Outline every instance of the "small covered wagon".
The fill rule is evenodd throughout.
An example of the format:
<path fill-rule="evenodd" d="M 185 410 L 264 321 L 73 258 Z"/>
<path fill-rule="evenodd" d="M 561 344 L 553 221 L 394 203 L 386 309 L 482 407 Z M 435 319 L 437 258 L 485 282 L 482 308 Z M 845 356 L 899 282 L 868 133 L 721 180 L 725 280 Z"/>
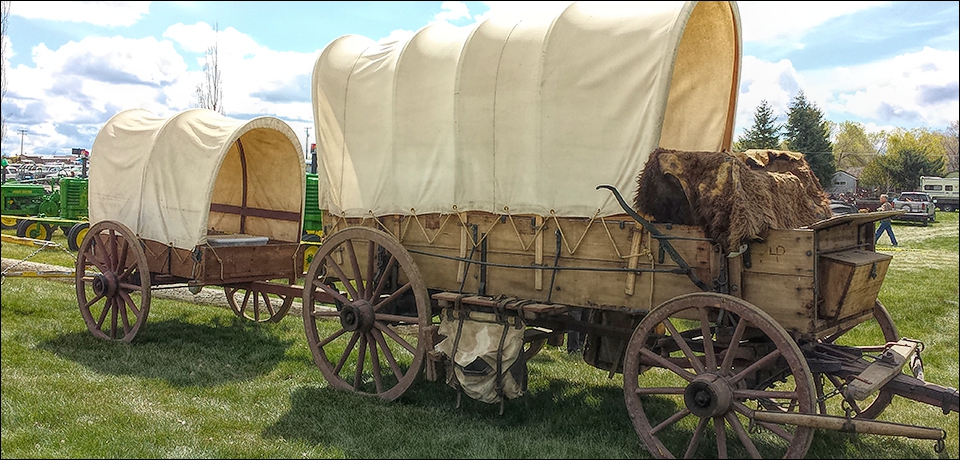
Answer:
<path fill-rule="evenodd" d="M 403 394 L 422 371 L 478 400 L 503 403 L 525 391 L 525 364 L 543 344 L 573 330 L 587 332 L 586 362 L 623 377 L 626 407 L 638 435 L 654 456 L 803 457 L 817 427 L 943 440 L 943 431 L 873 421 L 897 394 L 956 412 L 958 391 L 926 383 L 902 371 L 918 344 L 901 338 L 878 296 L 891 256 L 874 251 L 873 224 L 890 212 L 831 217 L 826 198 L 800 155 L 789 152 L 730 153 L 740 78 L 742 24 L 734 2 L 574 2 L 555 14 L 514 19 L 492 18 L 467 28 L 429 25 L 406 40 L 379 43 L 351 34 L 327 44 L 315 64 L 312 92 L 318 146 L 320 208 L 324 210 L 324 240 L 307 271 L 302 298 L 306 335 L 315 361 L 331 386 L 393 400 Z M 794 191 L 785 200 L 810 203 L 793 220 L 776 214 L 786 204 L 741 199 L 764 189 L 762 175 Z M 882 335 L 867 346 L 846 343 L 848 331 L 870 321 Z M 692 166 L 711 158 L 713 168 Z"/>
<path fill-rule="evenodd" d="M 222 285 L 236 314 L 258 321 L 276 321 L 283 317 L 300 291 L 282 290 L 303 274 L 303 260 L 300 241 L 304 204 L 305 164 L 298 138 L 286 123 L 270 116 L 238 121 L 207 109 L 191 109 L 167 118 L 158 117 L 144 109 L 131 109 L 116 114 L 101 128 L 92 148 L 89 177 L 90 227 L 80 246 L 76 266 L 76 287 L 80 310 L 89 330 L 97 337 L 130 343 L 148 318 L 151 287 Z"/>

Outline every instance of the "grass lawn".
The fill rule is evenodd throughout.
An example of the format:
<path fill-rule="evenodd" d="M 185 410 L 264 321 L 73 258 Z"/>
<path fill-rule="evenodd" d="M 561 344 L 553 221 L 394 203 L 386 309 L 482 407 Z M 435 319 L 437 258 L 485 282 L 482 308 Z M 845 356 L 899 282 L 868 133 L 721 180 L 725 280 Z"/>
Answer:
<path fill-rule="evenodd" d="M 529 390 L 523 397 L 507 402 L 502 416 L 499 407 L 464 398 L 458 409 L 456 392 L 442 383 L 419 380 L 397 401 L 385 402 L 329 387 L 313 360 L 306 341 L 302 317 L 292 315 L 275 324 L 257 324 L 237 318 L 231 310 L 153 297 L 149 318 L 133 344 L 113 344 L 92 337 L 79 314 L 73 281 L 11 276 L 3 279 L 0 315 L 2 330 L 2 448 L 4 458 L 652 458 L 633 429 L 624 404 L 622 377 L 593 368 L 560 348 L 548 346 L 529 363 Z M 923 341 L 926 381 L 957 389 L 960 359 L 958 294 L 959 214 L 938 212 L 938 221 L 927 226 L 897 222 L 893 225 L 900 247 L 881 244 L 877 250 L 894 255 L 880 294 L 901 335 Z M 934 441 L 817 430 L 807 458 L 958 458 L 958 414 L 945 415 L 937 407 L 897 397 L 878 419 L 947 430 L 946 450 L 937 454 Z M 2 258 L 64 265 L 72 269 L 74 254 L 59 248 L 43 249 L 3 242 Z M 65 241 L 59 231 L 53 241 Z"/>

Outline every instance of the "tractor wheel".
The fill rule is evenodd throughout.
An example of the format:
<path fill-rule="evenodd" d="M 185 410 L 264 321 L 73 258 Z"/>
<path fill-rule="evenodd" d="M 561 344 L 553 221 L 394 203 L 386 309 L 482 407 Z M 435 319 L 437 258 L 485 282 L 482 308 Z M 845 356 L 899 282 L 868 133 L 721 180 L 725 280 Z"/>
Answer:
<path fill-rule="evenodd" d="M 69 249 L 73 251 L 79 251 L 80 246 L 89 229 L 89 222 L 84 222 L 73 225 L 67 232 L 67 241 Z"/>
<path fill-rule="evenodd" d="M 50 241 L 55 230 L 51 225 L 33 220 L 29 219 L 23 219 L 17 226 L 17 237 L 36 239 Z"/>

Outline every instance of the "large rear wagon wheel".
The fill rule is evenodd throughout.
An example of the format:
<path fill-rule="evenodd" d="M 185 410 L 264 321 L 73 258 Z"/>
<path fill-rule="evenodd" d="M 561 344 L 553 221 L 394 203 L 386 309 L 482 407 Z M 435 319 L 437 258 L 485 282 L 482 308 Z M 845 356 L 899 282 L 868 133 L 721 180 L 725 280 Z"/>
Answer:
<path fill-rule="evenodd" d="M 627 408 L 637 433 L 651 454 L 658 458 L 802 458 L 808 450 L 814 433 L 813 428 L 755 421 L 752 414 L 763 411 L 815 414 L 817 410 L 812 376 L 804 357 L 793 338 L 766 313 L 743 300 L 723 294 L 696 293 L 676 297 L 663 303 L 643 318 L 629 341 L 624 363 L 624 391 Z"/>
<path fill-rule="evenodd" d="M 131 342 L 146 321 L 150 305 L 150 275 L 146 257 L 139 238 L 126 226 L 116 221 L 100 221 L 90 227 L 79 248 L 76 266 L 76 290 L 80 311 L 88 329 L 95 337 L 118 342 Z"/>
<path fill-rule="evenodd" d="M 246 284 L 224 286 L 224 290 L 227 301 L 234 313 L 239 317 L 258 322 L 278 322 L 287 314 L 294 300 L 294 296 L 269 293 L 258 289 L 255 283 L 244 283 Z M 290 280 L 291 285 L 296 280 Z"/>
<path fill-rule="evenodd" d="M 303 315 L 307 339 L 316 364 L 332 387 L 392 400 L 401 396 L 417 377 L 430 343 L 427 332 L 431 322 L 430 299 L 421 275 L 409 253 L 396 239 L 382 231 L 365 227 L 351 227 L 329 236 L 316 253 L 304 280 Z"/>
<path fill-rule="evenodd" d="M 821 344 L 835 344 L 859 348 L 856 344 L 882 345 L 888 343 L 896 342 L 901 338 L 891 316 L 885 307 L 877 300 L 873 312 L 873 321 L 868 321 L 859 324 L 852 328 L 845 329 L 819 340 Z M 882 389 L 862 401 L 848 402 L 853 418 L 873 419 L 880 415 L 883 411 L 892 401 L 894 395 L 891 391 Z M 816 373 L 813 375 L 818 395 L 818 407 L 821 414 L 828 415 L 828 409 L 824 395 L 842 395 L 842 389 L 846 384 L 845 380 L 833 375 L 822 373 Z M 839 409 L 835 415 L 844 415 Z"/>

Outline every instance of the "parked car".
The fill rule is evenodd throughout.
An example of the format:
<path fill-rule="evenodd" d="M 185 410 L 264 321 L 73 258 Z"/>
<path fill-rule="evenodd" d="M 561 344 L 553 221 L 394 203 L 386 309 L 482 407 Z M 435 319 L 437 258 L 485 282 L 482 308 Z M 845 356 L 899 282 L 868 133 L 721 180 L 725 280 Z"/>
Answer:
<path fill-rule="evenodd" d="M 895 210 L 906 210 L 907 212 L 894 217 L 892 219 L 920 222 L 925 226 L 930 222 L 935 221 L 935 204 L 929 194 L 922 192 L 902 192 L 899 196 L 891 202 Z"/>
<path fill-rule="evenodd" d="M 830 205 L 831 210 L 834 216 L 844 215 L 849 214 L 855 214 L 859 212 L 858 207 L 852 204 L 839 200 L 831 200 Z"/>

